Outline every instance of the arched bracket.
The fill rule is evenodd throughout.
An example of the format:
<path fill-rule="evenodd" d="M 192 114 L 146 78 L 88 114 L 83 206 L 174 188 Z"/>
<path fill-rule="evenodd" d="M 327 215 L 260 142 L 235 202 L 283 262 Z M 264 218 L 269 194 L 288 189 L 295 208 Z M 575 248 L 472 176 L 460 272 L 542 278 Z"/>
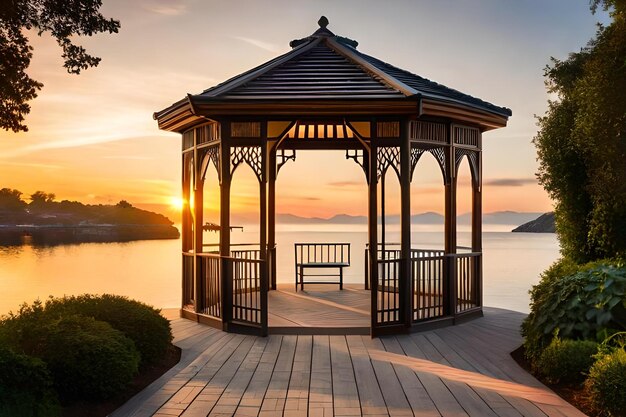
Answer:
<path fill-rule="evenodd" d="M 419 160 L 424 153 L 427 152 L 433 155 L 437 162 L 441 170 L 444 183 L 446 183 L 446 161 L 445 152 L 443 147 L 430 148 L 426 149 L 427 148 L 411 147 L 411 168 L 410 175 L 412 180 L 415 169 Z"/>
<path fill-rule="evenodd" d="M 276 155 L 277 169 L 276 174 L 277 172 L 277 175 L 280 170 L 289 160 L 294 161 L 296 160 L 296 150 L 294 149 L 284 150 L 286 149 L 278 149 Z"/>
<path fill-rule="evenodd" d="M 455 177 L 457 177 L 460 165 L 464 156 L 466 156 L 469 162 L 473 184 L 476 187 L 480 187 L 481 182 L 479 170 L 479 157 L 478 152 L 473 150 L 461 148 L 455 148 Z"/>
<path fill-rule="evenodd" d="M 412 147 L 411 150 L 411 154 L 410 161 L 411 165 L 410 170 L 410 179 L 412 182 L 414 172 L 418 162 L 420 158 L 426 150 L 421 148 Z"/>
<path fill-rule="evenodd" d="M 219 156 L 220 148 L 219 146 L 212 146 L 207 149 L 202 161 L 201 179 L 204 181 L 209 166 L 211 162 L 212 162 L 216 169 L 219 183 L 221 181 L 220 158 Z"/>
<path fill-rule="evenodd" d="M 396 172 L 399 182 L 401 177 L 400 172 L 400 147 L 378 147 L 377 158 L 377 178 L 380 179 L 386 172 L 390 166 Z"/>
<path fill-rule="evenodd" d="M 250 166 L 257 177 L 259 182 L 263 182 L 262 152 L 263 151 L 261 146 L 247 146 L 245 147 L 235 147 L 231 148 L 231 177 L 232 177 L 237 167 L 244 162 Z"/>
<path fill-rule="evenodd" d="M 367 169 L 365 165 L 365 151 L 362 149 L 346 149 L 346 159 L 351 159 L 355 161 L 362 169 L 365 175 L 367 181 L 368 174 Z"/>

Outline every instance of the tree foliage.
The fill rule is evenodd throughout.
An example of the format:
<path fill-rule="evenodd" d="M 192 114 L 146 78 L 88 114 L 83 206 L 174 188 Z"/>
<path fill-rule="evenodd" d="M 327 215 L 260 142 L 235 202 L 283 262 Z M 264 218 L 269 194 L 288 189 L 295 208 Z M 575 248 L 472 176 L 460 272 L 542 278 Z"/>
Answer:
<path fill-rule="evenodd" d="M 22 211 L 26 207 L 26 203 L 21 198 L 22 192 L 16 189 L 2 188 L 0 191 L 0 211 Z"/>
<path fill-rule="evenodd" d="M 114 33 L 118 32 L 120 25 L 119 21 L 105 18 L 99 11 L 102 4 L 102 0 L 1 0 L 0 5 L 0 128 L 16 131 L 28 131 L 23 117 L 31 111 L 28 102 L 36 97 L 43 84 L 31 78 L 26 72 L 32 57 L 32 48 L 26 35 L 27 30 L 35 30 L 40 35 L 47 31 L 54 37 L 61 48 L 65 67 L 69 73 L 79 74 L 81 70 L 98 65 L 100 58 L 88 54 L 85 48 L 74 43 L 74 36 L 90 36 L 97 33 L 105 32 Z"/>
<path fill-rule="evenodd" d="M 533 142 L 537 148 L 540 165 L 538 176 L 541 183 L 555 202 L 556 223 L 563 254 L 578 263 L 599 259 L 626 255 L 626 93 L 626 0 L 593 0 L 590 5 L 594 11 L 599 7 L 609 11 L 614 21 L 608 26 L 599 28 L 596 36 L 579 52 L 573 53 L 564 61 L 553 59 L 545 71 L 547 88 L 559 98 L 549 102 L 547 114 L 539 118 L 539 131 Z"/>

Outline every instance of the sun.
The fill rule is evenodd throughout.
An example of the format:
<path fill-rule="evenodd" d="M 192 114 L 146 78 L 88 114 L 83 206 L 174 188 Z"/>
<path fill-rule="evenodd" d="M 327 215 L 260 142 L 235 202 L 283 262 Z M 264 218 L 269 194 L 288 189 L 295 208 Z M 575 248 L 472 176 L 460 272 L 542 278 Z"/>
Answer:
<path fill-rule="evenodd" d="M 170 206 L 175 209 L 180 210 L 182 210 L 185 204 L 185 202 L 183 198 L 179 197 L 172 196 L 171 198 L 170 196 Z"/>

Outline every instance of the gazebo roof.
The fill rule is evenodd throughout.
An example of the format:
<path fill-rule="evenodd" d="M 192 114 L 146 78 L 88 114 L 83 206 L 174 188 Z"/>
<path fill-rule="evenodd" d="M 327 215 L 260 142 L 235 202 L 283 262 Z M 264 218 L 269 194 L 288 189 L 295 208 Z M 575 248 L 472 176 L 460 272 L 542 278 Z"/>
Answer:
<path fill-rule="evenodd" d="M 485 130 L 506 125 L 506 121 L 512 113 L 508 108 L 500 107 L 393 66 L 357 50 L 357 42 L 334 34 L 326 28 L 328 21 L 323 16 L 319 22 L 320 28 L 307 38 L 291 41 L 292 50 L 270 61 L 195 95 L 190 95 L 154 115 L 162 129 L 180 131 L 202 120 L 223 115 L 250 115 L 285 114 L 324 115 L 333 113 L 371 114 L 383 110 L 390 113 L 416 113 L 464 119 L 481 125 Z"/>

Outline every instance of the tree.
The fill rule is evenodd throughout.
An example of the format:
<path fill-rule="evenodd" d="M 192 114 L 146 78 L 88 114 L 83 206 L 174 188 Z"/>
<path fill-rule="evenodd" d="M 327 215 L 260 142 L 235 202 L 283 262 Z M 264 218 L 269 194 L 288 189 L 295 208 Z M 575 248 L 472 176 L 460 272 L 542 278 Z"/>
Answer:
<path fill-rule="evenodd" d="M 608 27 L 599 27 L 597 34 L 580 52 L 573 53 L 564 61 L 553 59 L 545 71 L 547 90 L 558 95 L 558 100 L 550 101 L 547 114 L 539 118 L 539 131 L 533 141 L 537 149 L 540 164 L 538 178 L 555 202 L 556 226 L 564 256 L 580 263 L 603 258 L 626 255 L 626 93 L 626 0 L 593 0 L 591 6 L 593 11 L 600 7 L 610 11 L 612 22 Z"/>
<path fill-rule="evenodd" d="M 32 57 L 32 49 L 24 31 L 34 29 L 39 35 L 48 31 L 57 41 L 62 50 L 64 66 L 69 73 L 77 74 L 81 71 L 99 64 L 100 58 L 89 55 L 83 47 L 75 44 L 72 39 L 74 36 L 91 35 L 102 32 L 117 33 L 120 26 L 119 21 L 104 18 L 99 9 L 102 4 L 102 0 L 1 0 L 0 5 L 0 128 L 16 132 L 29 130 L 24 123 L 24 116 L 31 111 L 28 102 L 36 97 L 43 84 L 29 77 L 25 72 L 29 65 Z"/>
<path fill-rule="evenodd" d="M 39 205 L 45 203 L 50 203 L 54 201 L 55 197 L 56 197 L 54 193 L 46 193 L 42 191 L 36 191 L 35 193 L 31 194 L 30 199 L 31 197 L 31 204 L 35 205 Z"/>
<path fill-rule="evenodd" d="M 4 188 L 0 190 L 0 211 L 18 211 L 23 210 L 26 206 L 26 202 L 21 199 L 22 192 L 15 189 Z"/>

